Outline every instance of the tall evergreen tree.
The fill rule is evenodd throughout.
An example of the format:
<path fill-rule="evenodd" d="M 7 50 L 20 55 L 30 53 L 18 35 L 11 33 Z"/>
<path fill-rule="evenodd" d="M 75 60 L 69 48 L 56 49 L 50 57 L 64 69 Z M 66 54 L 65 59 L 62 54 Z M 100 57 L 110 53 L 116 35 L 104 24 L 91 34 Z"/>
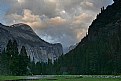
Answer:
<path fill-rule="evenodd" d="M 7 46 L 6 47 L 6 51 L 4 57 L 4 58 L 6 61 L 7 66 L 9 71 L 8 70 L 8 74 L 12 75 L 12 73 L 11 68 L 12 70 L 11 66 L 13 65 L 12 60 L 13 48 L 12 40 L 9 40 Z"/>
<path fill-rule="evenodd" d="M 5 53 L 5 49 L 4 49 L 1 54 L 0 57 L 0 75 L 9 75 L 10 71 L 8 66 L 9 62 L 6 54 Z"/>
<path fill-rule="evenodd" d="M 29 62 L 29 58 L 28 58 L 26 50 L 24 46 L 22 46 L 19 56 L 19 71 L 20 75 L 26 75 L 28 71 L 28 67 L 27 69 Z"/>
<path fill-rule="evenodd" d="M 6 48 L 6 53 L 8 57 L 11 57 L 12 53 L 12 42 L 13 41 L 9 40 L 7 45 Z"/>
<path fill-rule="evenodd" d="M 12 46 L 12 51 L 11 58 L 10 69 L 12 73 L 12 75 L 19 75 L 19 71 L 18 73 L 19 69 L 19 55 L 17 42 L 18 41 L 14 40 Z"/>

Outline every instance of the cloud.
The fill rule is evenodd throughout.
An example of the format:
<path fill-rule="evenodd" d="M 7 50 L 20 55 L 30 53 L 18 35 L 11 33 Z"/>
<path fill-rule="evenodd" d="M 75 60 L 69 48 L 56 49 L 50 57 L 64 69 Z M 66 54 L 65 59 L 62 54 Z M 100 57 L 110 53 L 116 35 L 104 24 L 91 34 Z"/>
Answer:
<path fill-rule="evenodd" d="M 75 17 L 73 23 L 75 24 L 79 24 L 84 23 L 87 22 L 85 23 L 90 23 L 93 18 L 93 16 L 87 13 L 81 13 L 80 15 Z"/>
<path fill-rule="evenodd" d="M 97 8 L 93 6 L 95 5 L 94 4 L 88 1 L 84 1 L 80 3 L 81 7 L 86 10 L 91 10 Z"/>
<path fill-rule="evenodd" d="M 73 25 L 74 29 L 72 29 L 76 32 L 77 36 L 76 34 L 77 38 L 77 40 L 80 41 L 83 37 L 84 35 L 85 37 L 88 27 L 91 23 L 94 18 L 93 15 L 91 15 L 87 13 L 81 13 L 79 16 L 75 16 L 72 23 L 73 23 Z"/>
<path fill-rule="evenodd" d="M 42 22 L 39 15 L 35 15 L 31 13 L 33 12 L 27 9 L 26 8 L 23 12 L 23 15 L 20 15 L 16 13 L 12 14 L 6 16 L 7 20 L 5 21 L 9 20 L 8 21 L 7 23 L 12 24 L 20 23 L 24 23 L 30 25 L 32 27 L 34 28 L 32 29 L 35 29 L 39 27 L 42 27 Z"/>
<path fill-rule="evenodd" d="M 10 2 L 10 4 L 7 4 L 11 6 L 11 7 L 7 13 L 8 14 L 14 13 L 21 14 L 22 12 L 22 10 L 27 9 L 31 10 L 35 15 L 43 15 L 44 14 L 48 16 L 49 17 L 54 17 L 56 14 L 56 2 L 53 1 L 55 0 L 51 1 L 53 0 L 21 0 L 23 1 L 19 0 L 9 0 L 9 1 L 7 0 L 4 2 L 9 3 Z"/>
<path fill-rule="evenodd" d="M 65 21 L 67 20 L 60 18 L 62 17 L 54 17 L 56 18 L 52 18 L 49 20 L 49 24 L 52 25 L 61 25 L 67 22 Z"/>
<path fill-rule="evenodd" d="M 7 8 L 4 18 L 4 20 L 7 24 L 24 23 L 30 25 L 39 36 L 45 40 L 52 43 L 58 42 L 62 43 L 64 47 L 69 46 L 78 42 L 86 35 L 87 30 L 93 19 L 95 19 L 96 14 L 100 12 L 100 8 L 104 6 L 106 7 L 107 5 L 112 3 L 112 0 L 2 0 L 2 1 L 0 4 L 0 5 L 5 4 L 3 5 L 7 5 L 8 10 Z"/>

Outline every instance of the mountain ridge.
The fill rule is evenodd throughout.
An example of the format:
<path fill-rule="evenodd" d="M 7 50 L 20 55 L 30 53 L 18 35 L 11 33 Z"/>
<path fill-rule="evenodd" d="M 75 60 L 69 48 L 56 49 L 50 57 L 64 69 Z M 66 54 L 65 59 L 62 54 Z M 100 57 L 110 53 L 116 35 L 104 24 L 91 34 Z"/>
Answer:
<path fill-rule="evenodd" d="M 0 24 L 0 38 L 1 36 L 0 45 L 2 49 L 4 49 L 8 41 L 8 40 L 13 39 L 11 40 L 15 39 L 18 43 L 19 44 L 18 47 L 20 52 L 20 48 L 23 46 L 25 46 L 27 50 L 28 55 L 32 58 L 30 59 L 33 60 L 33 57 L 37 63 L 37 61 L 42 61 L 46 62 L 49 60 L 47 59 L 52 59 L 53 61 L 59 57 L 61 54 L 62 56 L 63 51 L 62 49 L 62 45 L 57 43 L 58 44 L 51 44 L 43 40 L 38 36 L 37 35 L 32 29 L 30 26 L 22 23 L 18 23 L 20 24 L 15 24 L 10 26 L 6 26 L 2 24 Z M 55 49 L 57 50 L 54 50 Z"/>

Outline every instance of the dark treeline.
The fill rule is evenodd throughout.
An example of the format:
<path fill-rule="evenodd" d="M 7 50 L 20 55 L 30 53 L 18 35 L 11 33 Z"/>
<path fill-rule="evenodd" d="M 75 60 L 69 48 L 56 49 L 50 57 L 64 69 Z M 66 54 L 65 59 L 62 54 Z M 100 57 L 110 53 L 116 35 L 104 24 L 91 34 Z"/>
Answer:
<path fill-rule="evenodd" d="M 5 49 L 4 49 L 0 55 L 0 75 L 40 75 L 44 74 L 42 75 L 56 74 L 55 70 L 54 69 L 55 67 L 53 63 L 52 65 L 52 60 L 48 59 L 48 62 L 47 63 L 41 62 L 39 62 L 35 63 L 34 57 L 32 62 L 30 59 L 30 56 L 27 56 L 27 53 L 25 48 L 23 45 L 20 51 L 20 54 L 18 50 L 18 45 L 15 39 L 14 41 L 10 40 L 9 40 L 7 45 Z"/>
<path fill-rule="evenodd" d="M 50 75 L 54 74 L 58 75 L 63 74 L 73 74 L 71 75 L 80 74 L 116 74 L 120 74 L 121 72 L 121 49 L 121 45 L 115 40 L 111 41 L 108 43 L 104 41 L 101 41 L 95 42 L 94 46 L 93 43 L 85 43 L 85 45 L 80 45 L 80 44 L 73 50 L 68 54 L 60 56 L 61 57 L 53 62 L 55 63 L 52 63 L 52 59 L 51 61 L 49 58 L 47 63 L 41 62 L 42 63 L 38 62 L 36 64 L 34 60 L 32 61 L 31 62 L 30 57 L 27 56 L 27 53 L 25 48 L 23 45 L 22 47 L 19 54 L 18 50 L 18 46 L 16 41 L 14 39 L 13 43 L 10 39 L 6 47 L 7 48 L 3 50 L 2 54 L 0 54 L 0 75 Z M 112 45 L 114 43 L 115 43 L 113 46 L 112 48 Z M 121 42 L 121 39 L 120 40 Z"/>
<path fill-rule="evenodd" d="M 28 58 L 26 50 L 24 46 L 23 45 L 21 49 L 19 54 L 18 50 L 18 46 L 16 40 L 13 41 L 13 43 L 10 39 L 6 47 L 6 49 L 4 49 L 0 55 L 0 75 L 27 75 L 28 71 L 27 67 L 29 63 L 29 58 Z"/>

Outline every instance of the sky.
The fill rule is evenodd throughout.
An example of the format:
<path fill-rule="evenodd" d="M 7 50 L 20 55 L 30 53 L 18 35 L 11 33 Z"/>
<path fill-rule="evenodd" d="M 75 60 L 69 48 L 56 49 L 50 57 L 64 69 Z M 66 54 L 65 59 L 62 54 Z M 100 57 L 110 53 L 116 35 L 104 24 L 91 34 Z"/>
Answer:
<path fill-rule="evenodd" d="M 0 0 L 0 23 L 2 23 L 6 25 L 10 25 L 20 23 L 24 23 L 30 25 L 35 32 L 36 32 L 38 36 L 48 42 L 53 43 L 60 43 L 64 46 L 62 47 L 67 47 L 76 43 L 80 42 L 83 37 L 85 36 L 89 26 L 96 17 L 97 14 L 100 13 L 100 8 L 105 7 L 108 5 L 113 3 L 113 1 L 111 0 Z"/>

